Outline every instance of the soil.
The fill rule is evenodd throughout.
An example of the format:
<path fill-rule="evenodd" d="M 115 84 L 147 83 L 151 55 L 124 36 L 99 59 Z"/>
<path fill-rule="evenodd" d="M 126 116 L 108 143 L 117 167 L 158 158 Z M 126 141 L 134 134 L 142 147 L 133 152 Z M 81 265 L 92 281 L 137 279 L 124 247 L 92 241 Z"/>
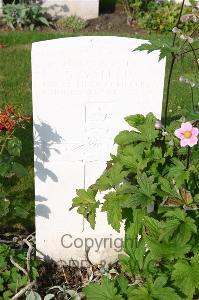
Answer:
<path fill-rule="evenodd" d="M 136 21 L 134 20 L 127 20 L 127 17 L 125 12 L 122 6 L 117 6 L 114 12 L 110 13 L 105 13 L 101 14 L 98 18 L 92 19 L 87 21 L 87 24 L 85 28 L 77 32 L 88 33 L 92 33 L 99 32 L 115 34 L 121 34 L 123 33 L 131 35 L 131 34 L 135 35 L 136 34 L 146 34 L 146 31 L 139 27 Z M 35 31 L 44 32 L 64 32 L 62 31 L 70 32 L 74 32 L 74 30 L 72 29 L 68 29 L 68 28 L 64 30 L 63 29 L 58 27 L 57 23 L 54 23 L 53 26 L 49 27 L 49 28 L 45 26 L 39 26 L 35 28 Z M 0 32 L 7 32 L 12 31 L 11 29 L 4 25 L 3 24 L 1 20 L 0 22 Z M 25 29 L 22 31 L 29 31 L 29 29 Z M 23 30 L 17 29 L 17 31 L 21 31 Z"/>
<path fill-rule="evenodd" d="M 137 22 L 132 20 L 130 23 L 127 19 L 127 17 L 123 9 L 124 8 L 120 6 L 118 7 L 117 7 L 114 13 L 108 13 L 100 15 L 98 18 L 94 19 L 88 21 L 88 25 L 84 30 L 84 31 L 89 32 L 95 32 L 97 31 L 121 33 L 138 34 L 143 34 L 147 32 L 145 31 L 138 26 Z"/>

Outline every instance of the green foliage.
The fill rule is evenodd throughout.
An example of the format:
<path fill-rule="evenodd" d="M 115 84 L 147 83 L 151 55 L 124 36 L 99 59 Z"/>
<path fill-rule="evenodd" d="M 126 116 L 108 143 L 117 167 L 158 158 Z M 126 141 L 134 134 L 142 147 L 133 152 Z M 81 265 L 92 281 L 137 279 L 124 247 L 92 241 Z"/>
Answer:
<path fill-rule="evenodd" d="M 11 4 L 6 4 L 3 9 L 4 15 L 4 20 L 7 25 L 12 29 L 18 28 L 22 29 L 24 27 L 29 27 L 32 31 L 36 25 L 44 25 L 49 26 L 50 24 L 47 19 L 45 13 L 46 13 L 45 9 L 40 6 L 39 4 L 33 3 L 21 3 L 15 4 L 14 2 Z"/>
<path fill-rule="evenodd" d="M 124 119 L 131 126 L 132 130 L 119 132 L 114 141 L 118 144 L 117 154 L 113 155 L 102 175 L 97 179 L 96 183 L 90 186 L 87 191 L 77 189 L 77 196 L 73 201 L 73 207 L 79 207 L 78 212 L 84 216 L 94 228 L 96 207 L 107 213 L 107 221 L 115 230 L 120 231 L 121 223 L 125 222 L 125 235 L 124 252 L 119 258 L 122 268 L 122 272 L 131 277 L 141 277 L 141 286 L 136 285 L 132 287 L 124 277 L 111 281 L 104 277 L 101 284 L 92 283 L 83 290 L 88 299 L 163 299 L 186 299 L 186 297 L 198 296 L 198 285 L 197 270 L 196 278 L 192 280 L 197 268 L 198 260 L 197 254 L 198 248 L 198 227 L 199 223 L 198 200 L 199 165 L 194 158 L 199 155 L 198 146 L 194 146 L 192 150 L 194 154 L 193 161 L 186 152 L 181 149 L 179 140 L 174 133 L 176 128 L 180 127 L 180 121 L 174 121 L 165 129 L 162 125 L 157 128 L 157 120 L 151 112 L 145 116 L 139 115 L 129 116 Z M 101 204 L 97 199 L 102 191 L 105 201 Z M 88 217 L 92 212 L 92 218 Z"/>
<path fill-rule="evenodd" d="M 114 286 L 114 283 L 110 281 L 109 281 L 107 277 L 103 277 L 101 283 L 101 285 L 94 283 L 92 283 L 88 286 L 84 288 L 84 291 L 86 295 L 88 300 L 105 300 L 109 299 L 116 300 L 122 300 L 123 298 L 119 295 L 117 295 L 117 290 Z"/>
<path fill-rule="evenodd" d="M 179 261 L 174 265 L 174 269 L 172 273 L 172 280 L 174 280 L 174 283 L 176 287 L 178 287 L 190 300 L 195 295 L 196 289 L 199 289 L 199 255 L 194 255 L 190 260 L 186 260 L 184 259 Z"/>
<path fill-rule="evenodd" d="M 57 23 L 60 28 L 64 30 L 65 29 L 70 29 L 74 31 L 79 31 L 83 29 L 87 26 L 87 22 L 81 18 L 75 15 L 72 16 L 64 17 L 63 17 L 59 19 Z"/>
<path fill-rule="evenodd" d="M 176 25 L 176 21 L 178 17 L 180 9 L 180 5 L 176 4 L 173 2 L 164 1 L 163 3 L 155 4 L 149 6 L 147 12 L 143 14 L 140 14 L 139 21 L 140 25 L 150 31 L 152 30 L 160 32 L 170 31 Z M 195 31 L 193 30 L 197 28 L 197 23 L 194 23 L 193 21 L 189 23 L 185 23 L 181 22 L 179 26 L 182 29 L 186 32 Z M 190 7 L 186 7 L 184 12 L 189 15 L 192 11 Z"/>
<path fill-rule="evenodd" d="M 27 250 L 23 250 L 13 249 L 5 244 L 0 244 L 0 300 L 8 300 L 29 283 L 30 279 L 35 280 L 38 276 L 37 268 L 39 264 L 37 260 L 31 258 L 30 268 L 30 272 L 26 271 L 27 265 Z M 12 262 L 13 260 L 16 265 L 18 265 L 25 271 L 19 270 Z"/>
<path fill-rule="evenodd" d="M 19 161 L 21 155 L 22 147 L 22 142 L 15 134 L 17 128 L 24 127 L 28 118 L 24 116 L 22 116 L 19 112 L 15 112 L 13 107 L 9 105 L 4 106 L 6 107 L 0 109 L 0 215 L 1 221 L 5 219 L 8 215 L 12 215 L 18 218 L 27 218 L 28 214 L 29 214 L 27 205 L 24 206 L 19 203 L 17 204 L 14 198 L 14 195 L 7 186 L 7 182 L 9 182 L 16 179 L 21 180 L 27 173 L 25 168 Z"/>
<path fill-rule="evenodd" d="M 174 1 L 168 1 L 162 0 L 164 1 L 144 0 L 121 0 L 121 4 L 122 3 L 127 16 L 137 20 L 138 24 L 142 27 L 149 31 L 163 32 L 167 32 L 171 30 L 176 24 L 180 9 L 180 5 L 175 3 Z M 198 25 L 194 18 L 188 23 L 180 22 L 179 26 L 183 31 L 187 32 L 191 32 L 197 29 Z M 185 14 L 192 14 L 192 8 L 188 6 L 184 10 Z"/>

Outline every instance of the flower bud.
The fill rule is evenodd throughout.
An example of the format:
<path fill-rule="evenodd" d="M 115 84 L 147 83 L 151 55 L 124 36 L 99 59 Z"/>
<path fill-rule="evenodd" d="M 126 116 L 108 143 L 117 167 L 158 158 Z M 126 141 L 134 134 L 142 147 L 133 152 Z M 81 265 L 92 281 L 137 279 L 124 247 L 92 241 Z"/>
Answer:
<path fill-rule="evenodd" d="M 155 124 L 155 129 L 161 130 L 160 129 L 162 128 L 162 124 L 160 120 L 157 120 Z"/>

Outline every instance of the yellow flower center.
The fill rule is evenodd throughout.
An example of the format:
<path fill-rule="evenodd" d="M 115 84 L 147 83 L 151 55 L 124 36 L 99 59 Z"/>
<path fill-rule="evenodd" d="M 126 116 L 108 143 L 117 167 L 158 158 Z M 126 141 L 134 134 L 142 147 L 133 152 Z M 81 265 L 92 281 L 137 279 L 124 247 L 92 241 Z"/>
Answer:
<path fill-rule="evenodd" d="M 185 138 L 190 138 L 192 136 L 192 132 L 190 131 L 185 131 L 183 134 Z"/>

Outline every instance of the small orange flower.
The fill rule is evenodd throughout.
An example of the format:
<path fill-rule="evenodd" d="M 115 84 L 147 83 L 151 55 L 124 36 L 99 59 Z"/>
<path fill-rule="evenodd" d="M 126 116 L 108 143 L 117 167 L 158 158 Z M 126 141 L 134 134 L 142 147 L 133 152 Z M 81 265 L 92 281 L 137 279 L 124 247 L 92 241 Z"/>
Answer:
<path fill-rule="evenodd" d="M 16 126 L 18 125 L 22 127 L 22 128 L 26 127 L 23 125 L 25 125 L 24 123 L 29 121 L 30 119 L 29 117 L 22 115 L 22 116 L 14 111 L 13 105 L 9 104 L 5 104 L 3 111 L 1 108 L 0 113 L 0 131 L 2 131 L 13 132 Z"/>
<path fill-rule="evenodd" d="M 13 105 L 7 104 L 5 107 L 6 112 L 9 114 L 13 114 L 14 112 L 14 110 Z"/>

